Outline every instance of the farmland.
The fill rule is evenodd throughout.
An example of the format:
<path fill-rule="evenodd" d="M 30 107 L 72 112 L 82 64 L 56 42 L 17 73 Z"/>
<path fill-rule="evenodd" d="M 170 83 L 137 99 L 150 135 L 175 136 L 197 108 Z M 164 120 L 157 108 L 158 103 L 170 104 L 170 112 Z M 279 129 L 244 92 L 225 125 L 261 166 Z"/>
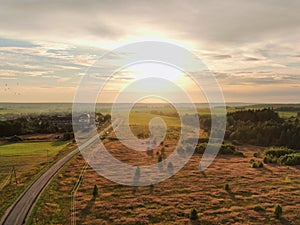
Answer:
<path fill-rule="evenodd" d="M 0 187 L 0 206 L 1 204 L 0 213 L 2 216 L 5 210 L 16 198 L 21 191 L 32 182 L 34 178 L 38 176 L 42 172 L 50 165 L 62 155 L 68 152 L 73 147 L 69 146 L 69 142 L 49 140 L 49 141 L 32 140 L 28 141 L 13 143 L 2 143 L 0 146 L 0 178 L 1 182 Z M 14 168 L 16 175 L 16 180 L 13 171 Z"/>

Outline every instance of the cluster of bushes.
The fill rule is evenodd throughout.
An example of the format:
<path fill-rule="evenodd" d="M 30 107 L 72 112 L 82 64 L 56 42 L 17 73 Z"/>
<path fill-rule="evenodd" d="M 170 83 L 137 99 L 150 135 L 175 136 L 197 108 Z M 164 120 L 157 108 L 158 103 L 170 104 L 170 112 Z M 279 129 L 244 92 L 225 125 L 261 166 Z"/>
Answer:
<path fill-rule="evenodd" d="M 252 166 L 250 167 L 255 168 L 263 168 L 264 166 L 263 162 L 259 161 L 254 161 L 253 163 L 252 161 Z"/>
<path fill-rule="evenodd" d="M 284 155 L 279 158 L 279 163 L 283 165 L 300 165 L 300 153 L 291 153 L 293 154 L 288 154 Z"/>
<path fill-rule="evenodd" d="M 272 149 L 267 149 L 265 152 L 265 156 L 263 160 L 265 163 L 269 163 L 285 165 L 300 165 L 300 152 L 298 151 L 286 148 L 270 148 Z"/>
<path fill-rule="evenodd" d="M 243 156 L 243 153 L 238 151 L 237 151 L 235 146 L 231 144 L 222 144 L 219 151 L 219 154 L 228 155 L 232 155 Z M 196 146 L 195 153 L 202 154 L 203 154 L 207 146 L 207 143 L 201 143 Z"/>

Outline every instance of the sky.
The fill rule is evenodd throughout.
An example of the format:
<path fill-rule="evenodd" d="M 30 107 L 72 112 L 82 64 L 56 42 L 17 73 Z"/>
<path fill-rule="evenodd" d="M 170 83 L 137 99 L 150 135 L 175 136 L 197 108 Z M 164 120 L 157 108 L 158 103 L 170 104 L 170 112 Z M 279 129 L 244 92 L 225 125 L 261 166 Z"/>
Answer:
<path fill-rule="evenodd" d="M 91 1 L 68 0 L 62 1 L 13 0 L 5 1 L 0 0 L 0 102 L 72 102 L 80 81 L 92 65 L 104 54 L 116 48 L 133 42 L 149 40 L 168 42 L 184 47 L 200 58 L 215 76 L 221 86 L 226 102 L 276 103 L 274 102 L 291 103 L 299 102 L 300 92 L 300 1 L 296 0 L 283 1 L 279 0 L 228 0 L 224 1 L 210 0 L 163 0 L 115 1 L 111 0 Z M 104 102 L 112 102 L 122 88 L 139 77 L 152 72 L 150 67 L 136 67 L 122 71 L 107 83 L 98 99 Z M 194 102 L 203 102 L 203 96 L 192 83 L 191 79 L 172 69 L 160 68 L 161 75 L 169 77 L 171 81 L 177 83 L 187 90 Z M 106 78 L 105 70 L 98 72 Z"/>

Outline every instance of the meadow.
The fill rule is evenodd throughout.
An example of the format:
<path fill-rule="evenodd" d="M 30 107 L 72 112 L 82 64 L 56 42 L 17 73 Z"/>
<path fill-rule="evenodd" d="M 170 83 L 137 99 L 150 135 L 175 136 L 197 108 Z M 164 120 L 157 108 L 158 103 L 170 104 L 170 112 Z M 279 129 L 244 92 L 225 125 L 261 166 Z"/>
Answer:
<path fill-rule="evenodd" d="M 15 143 L 4 143 L 0 144 L 0 212 L 0 216 L 3 215 L 4 211 L 31 182 L 58 158 L 70 151 L 71 147 L 67 141 L 38 141 L 30 140 L 32 141 L 27 141 Z M 13 171 L 13 167 L 16 174 L 16 180 Z"/>
<path fill-rule="evenodd" d="M 237 149 L 243 153 L 244 157 L 228 155 L 219 155 L 208 169 L 204 173 L 197 170 L 201 155 L 194 155 L 186 166 L 174 176 L 152 187 L 148 186 L 135 188 L 116 184 L 102 177 L 89 167 L 84 173 L 76 196 L 76 224 L 179 224 L 270 224 L 274 225 L 281 224 L 300 224 L 299 212 L 300 208 L 300 177 L 299 168 L 295 167 L 266 165 L 262 168 L 252 168 L 250 160 L 262 160 L 263 148 L 252 146 L 241 146 Z M 30 224 L 69 224 L 71 216 L 71 192 L 85 163 L 84 159 L 79 154 L 74 160 L 64 167 L 49 185 L 39 201 L 31 220 Z M 106 145 L 114 155 L 117 158 L 131 164 L 140 165 L 156 162 L 156 157 L 153 158 L 145 153 L 141 156 L 134 157 L 134 153 L 124 147 L 117 141 L 107 141 Z M 274 210 L 277 203 L 283 207 L 283 216 L 279 220 L 274 215 Z M 189 213 L 194 207 L 197 211 L 200 220 L 191 222 L 189 218 Z M 168 155 L 177 143 L 173 140 L 165 141 L 165 147 Z M 92 193 L 95 183 L 99 190 L 99 196 L 94 198 Z M 258 157 L 253 157 L 254 153 L 260 153 Z M 157 148 L 155 152 L 161 150 Z"/>
<path fill-rule="evenodd" d="M 236 147 L 243 155 L 218 155 L 210 167 L 203 172 L 199 172 L 198 167 L 202 154 L 194 154 L 188 163 L 176 175 L 156 185 L 136 188 L 117 184 L 106 179 L 89 167 L 84 170 L 86 163 L 80 154 L 61 170 L 46 189 L 36 207 L 28 224 L 69 224 L 73 215 L 77 224 L 129 225 L 136 224 L 170 224 L 186 225 L 207 224 L 213 225 L 222 224 L 251 224 L 255 225 L 266 224 L 274 225 L 285 224 L 296 225 L 300 223 L 300 217 L 298 213 L 300 209 L 300 179 L 299 166 L 288 166 L 269 164 L 262 164 L 262 167 L 253 167 L 254 162 L 262 162 L 265 148 L 251 145 L 241 145 Z M 174 123 L 172 116 L 166 116 L 172 112 L 165 110 L 162 116 L 167 117 L 166 122 L 173 125 L 168 128 L 168 134 L 163 144 L 156 147 L 151 156 L 145 152 L 136 152 L 124 146 L 115 136 L 113 132 L 106 136 L 103 142 L 111 154 L 117 159 L 130 165 L 150 165 L 157 162 L 164 149 L 164 159 L 173 152 L 176 146 L 180 129 L 178 123 Z M 157 116 L 157 112 L 142 112 L 137 110 L 132 112 L 131 128 L 135 134 L 146 131 L 146 126 L 151 118 Z M 73 188 L 78 185 L 75 202 L 76 212 L 71 211 L 72 200 L 71 195 Z M 281 218 L 275 218 L 274 211 L 277 204 L 283 208 L 283 214 Z M 199 219 L 191 221 L 189 217 L 192 209 L 196 210 Z M 97 185 L 99 193 L 97 197 L 93 196 L 94 185 Z M 202 132 L 199 137 L 207 135 Z M 168 169 L 166 164 L 163 169 Z"/>
<path fill-rule="evenodd" d="M 135 188 L 116 184 L 102 177 L 91 168 L 86 166 L 86 162 L 79 154 L 62 168 L 43 192 L 27 224 L 70 224 L 71 218 L 71 200 L 73 188 L 78 185 L 75 218 L 77 224 L 118 224 L 122 225 L 141 224 L 187 224 L 191 225 L 202 224 L 268 224 L 272 225 L 283 224 L 300 224 L 300 217 L 298 213 L 300 209 L 300 179 L 299 166 L 287 166 L 264 163 L 262 167 L 254 168 L 254 164 L 263 161 L 265 147 L 255 146 L 238 143 L 237 149 L 244 155 L 218 155 L 212 165 L 202 173 L 197 170 L 202 154 L 194 154 L 182 170 L 170 178 L 153 186 Z M 0 178 L 7 181 L 11 168 L 15 166 L 19 183 L 6 184 L 0 192 L 0 216 L 26 186 L 47 167 L 47 161 L 52 162 L 76 147 L 65 142 L 40 140 L 0 145 Z M 134 134 L 140 138 L 146 138 L 149 134 L 148 124 L 153 118 L 158 117 L 162 118 L 168 127 L 165 141 L 155 148 L 152 155 L 142 152 L 136 152 L 126 147 L 116 138 L 113 131 L 103 137 L 103 142 L 113 156 L 119 160 L 134 165 L 148 165 L 156 163 L 161 155 L 165 158 L 175 150 L 180 132 L 180 120 L 173 107 L 159 105 L 153 106 L 139 105 L 131 110 L 129 121 L 130 127 Z M 227 112 L 234 112 L 238 110 L 259 109 L 267 105 L 243 106 L 238 107 L 232 106 L 227 108 Z M 285 119 L 296 115 L 297 111 L 279 111 L 279 115 Z M 283 214 L 281 218 L 275 218 L 274 213 L 276 205 L 281 205 L 283 209 Z M 199 115 L 209 115 L 210 111 L 207 106 L 198 108 Z M 199 219 L 191 221 L 189 217 L 192 209 L 196 210 Z M 95 198 L 92 193 L 95 184 L 99 190 L 99 195 Z M 200 129 L 199 134 L 201 138 L 207 138 L 207 133 Z M 81 173 L 85 167 L 82 178 Z"/>

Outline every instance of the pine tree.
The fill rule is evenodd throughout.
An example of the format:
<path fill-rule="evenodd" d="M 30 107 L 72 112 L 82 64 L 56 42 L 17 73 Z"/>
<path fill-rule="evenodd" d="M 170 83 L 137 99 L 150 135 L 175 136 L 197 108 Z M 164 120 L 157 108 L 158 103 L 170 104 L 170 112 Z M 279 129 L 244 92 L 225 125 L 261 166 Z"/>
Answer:
<path fill-rule="evenodd" d="M 98 188 L 96 184 L 95 184 L 93 189 L 93 193 L 92 193 L 94 198 L 96 198 L 98 195 Z"/>
<path fill-rule="evenodd" d="M 196 209 L 194 208 L 193 208 L 190 213 L 190 219 L 193 220 L 198 220 L 198 214 Z"/>
<path fill-rule="evenodd" d="M 280 217 L 281 219 L 282 213 L 282 207 L 279 205 L 278 205 L 275 207 L 274 216 L 279 219 Z"/>

